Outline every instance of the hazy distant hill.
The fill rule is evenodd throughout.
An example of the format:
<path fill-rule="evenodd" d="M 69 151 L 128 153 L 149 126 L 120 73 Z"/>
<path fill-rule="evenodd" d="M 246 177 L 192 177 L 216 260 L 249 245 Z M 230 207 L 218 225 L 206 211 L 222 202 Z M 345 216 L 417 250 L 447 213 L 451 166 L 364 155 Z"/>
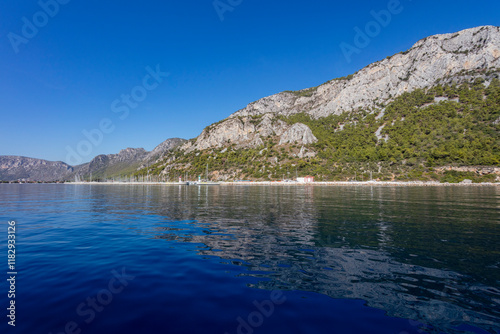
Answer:
<path fill-rule="evenodd" d="M 12 181 L 21 179 L 43 181 L 50 181 L 63 180 L 65 176 L 73 172 L 74 168 L 63 162 L 55 162 L 19 156 L 0 156 L 0 181 Z"/>
<path fill-rule="evenodd" d="M 129 148 L 122 150 L 117 154 L 101 155 L 95 157 L 88 163 L 76 166 L 70 166 L 63 162 L 53 162 L 39 159 L 13 156 L 0 156 L 0 181 L 13 181 L 21 179 L 32 181 L 52 181 L 75 180 L 75 178 L 82 180 L 88 180 L 92 174 L 92 180 L 102 179 L 106 177 L 110 178 L 121 175 L 129 175 L 135 173 L 137 169 L 144 165 L 153 163 L 160 157 L 184 142 L 184 139 L 172 138 L 165 141 L 156 147 L 153 151 L 149 152 L 141 148 Z"/>

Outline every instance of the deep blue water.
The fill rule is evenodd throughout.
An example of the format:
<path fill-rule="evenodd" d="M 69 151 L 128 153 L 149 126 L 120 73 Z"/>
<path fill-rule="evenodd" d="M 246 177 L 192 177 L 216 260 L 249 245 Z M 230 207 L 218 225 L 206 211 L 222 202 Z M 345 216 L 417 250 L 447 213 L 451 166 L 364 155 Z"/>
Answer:
<path fill-rule="evenodd" d="M 1 333 L 318 333 L 496 333 L 500 331 L 500 190 L 496 187 L 292 187 L 224 186 L 216 187 L 97 185 L 24 185 L 0 185 L 0 247 L 2 251 L 0 306 L 2 310 Z M 16 220 L 16 327 L 7 326 L 7 223 Z"/>

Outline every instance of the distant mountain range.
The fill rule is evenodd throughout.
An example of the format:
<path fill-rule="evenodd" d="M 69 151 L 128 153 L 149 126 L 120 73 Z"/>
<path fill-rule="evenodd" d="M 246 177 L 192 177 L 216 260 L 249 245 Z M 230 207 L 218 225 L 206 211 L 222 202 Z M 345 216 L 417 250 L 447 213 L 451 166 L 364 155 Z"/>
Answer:
<path fill-rule="evenodd" d="M 186 140 L 178 138 L 172 138 L 166 140 L 156 147 L 153 151 L 149 152 L 141 148 L 129 148 L 121 150 L 118 154 L 100 155 L 93 158 L 90 162 L 76 166 L 71 166 L 63 162 L 54 162 L 38 159 L 16 156 L 0 156 L 0 180 L 5 181 L 27 180 L 32 181 L 59 181 L 79 179 L 82 180 L 88 180 L 92 174 L 92 180 L 97 180 L 120 175 L 128 175 L 132 174 L 139 168 L 155 162 L 155 160 L 161 157 L 178 146 L 186 142 Z"/>
<path fill-rule="evenodd" d="M 5 181 L 12 181 L 20 179 L 30 180 L 47 181 L 62 180 L 64 176 L 73 172 L 74 168 L 63 162 L 55 162 L 32 158 L 17 156 L 0 156 L 0 180 Z"/>
<path fill-rule="evenodd" d="M 290 174 L 300 175 L 313 174 L 319 179 L 336 180 L 373 177 L 380 179 L 438 179 L 442 181 L 477 177 L 477 180 L 495 180 L 500 174 L 500 80 L 500 27 L 482 26 L 451 34 L 437 35 L 420 40 L 410 49 L 369 65 L 354 74 L 329 81 L 319 86 L 297 91 L 285 91 L 256 101 L 226 118 L 205 128 L 198 137 L 190 140 L 169 139 L 150 152 L 140 149 L 126 149 L 115 155 L 98 156 L 87 164 L 75 166 L 21 157 L 0 157 L 0 180 L 9 180 L 23 178 L 48 181 L 87 176 L 91 173 L 98 178 L 120 175 L 160 175 L 171 180 L 187 172 L 192 175 L 203 174 L 208 164 L 212 179 L 224 180 L 239 179 L 275 179 L 291 178 Z M 464 172 L 464 166 L 477 166 Z"/>

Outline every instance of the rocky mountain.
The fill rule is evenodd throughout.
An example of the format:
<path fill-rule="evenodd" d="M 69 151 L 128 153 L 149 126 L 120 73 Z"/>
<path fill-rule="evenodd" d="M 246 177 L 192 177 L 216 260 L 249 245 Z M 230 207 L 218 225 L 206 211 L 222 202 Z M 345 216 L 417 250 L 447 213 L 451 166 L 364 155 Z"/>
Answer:
<path fill-rule="evenodd" d="M 179 138 L 171 138 L 166 140 L 157 146 L 150 152 L 149 152 L 144 160 L 150 162 L 162 157 L 166 153 L 171 151 L 180 145 L 184 144 L 187 140 Z"/>
<path fill-rule="evenodd" d="M 74 168 L 63 162 L 55 162 L 19 156 L 0 156 L 0 180 L 6 181 L 25 180 L 50 181 L 63 180 L 65 176 L 73 172 Z"/>
<path fill-rule="evenodd" d="M 257 147 L 261 142 L 260 138 L 271 134 L 279 137 L 288 129 L 284 123 L 276 120 L 276 116 L 287 116 L 305 112 L 313 118 L 319 118 L 359 110 L 376 111 L 402 94 L 442 83 L 458 83 L 481 76 L 490 81 L 500 70 L 500 27 L 490 26 L 483 26 L 450 34 L 436 35 L 420 40 L 410 49 L 367 66 L 356 73 L 347 77 L 331 80 L 319 86 L 298 91 L 287 91 L 263 98 L 234 113 L 226 119 L 205 129 L 196 140 L 185 145 L 183 149 L 188 151 L 222 147 L 229 143 L 235 144 L 239 147 Z M 308 140 L 302 141 L 310 136 L 295 132 L 293 138 L 287 135 L 287 141 L 296 141 L 301 144 L 309 144 Z M 263 115 L 262 121 L 257 122 L 256 118 Z"/>
<path fill-rule="evenodd" d="M 100 155 L 95 157 L 88 163 L 76 166 L 73 174 L 68 176 L 70 180 L 77 176 L 77 179 L 87 179 L 92 175 L 92 180 L 102 179 L 116 175 L 133 173 L 141 164 L 148 154 L 148 152 L 142 148 L 128 148 L 122 150 L 117 154 Z"/>
<path fill-rule="evenodd" d="M 411 179 L 445 179 L 445 173 L 455 180 L 451 172 L 463 173 L 453 165 L 498 165 L 500 161 L 499 115 L 500 39 L 500 27 L 484 26 L 449 34 L 431 36 L 419 41 L 410 49 L 374 63 L 347 77 L 331 80 L 319 86 L 298 91 L 287 91 L 263 98 L 234 113 L 227 118 L 205 128 L 199 136 L 183 144 L 178 151 L 166 155 L 152 166 L 148 166 L 139 173 L 160 173 L 169 178 L 186 173 L 199 175 L 209 163 L 214 179 L 281 179 L 293 169 L 295 173 L 320 175 L 321 179 L 354 179 L 357 175 L 365 178 L 375 170 L 380 179 L 393 179 L 402 175 Z M 451 167 L 440 171 L 438 176 L 432 166 Z M 413 177 L 409 172 L 416 168 L 424 170 Z"/>

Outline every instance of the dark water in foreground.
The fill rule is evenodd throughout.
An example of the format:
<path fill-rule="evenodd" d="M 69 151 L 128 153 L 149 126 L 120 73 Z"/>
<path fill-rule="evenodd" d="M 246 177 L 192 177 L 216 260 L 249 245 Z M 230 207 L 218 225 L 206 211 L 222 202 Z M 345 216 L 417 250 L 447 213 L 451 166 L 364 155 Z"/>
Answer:
<path fill-rule="evenodd" d="M 331 333 L 498 333 L 500 328 L 500 189 L 496 187 L 397 187 L 238 187 L 29 185 L 0 185 L 0 207 L 1 283 L 0 287 L 1 333 Z M 7 325 L 7 220 L 17 221 L 16 240 L 16 328 Z"/>

